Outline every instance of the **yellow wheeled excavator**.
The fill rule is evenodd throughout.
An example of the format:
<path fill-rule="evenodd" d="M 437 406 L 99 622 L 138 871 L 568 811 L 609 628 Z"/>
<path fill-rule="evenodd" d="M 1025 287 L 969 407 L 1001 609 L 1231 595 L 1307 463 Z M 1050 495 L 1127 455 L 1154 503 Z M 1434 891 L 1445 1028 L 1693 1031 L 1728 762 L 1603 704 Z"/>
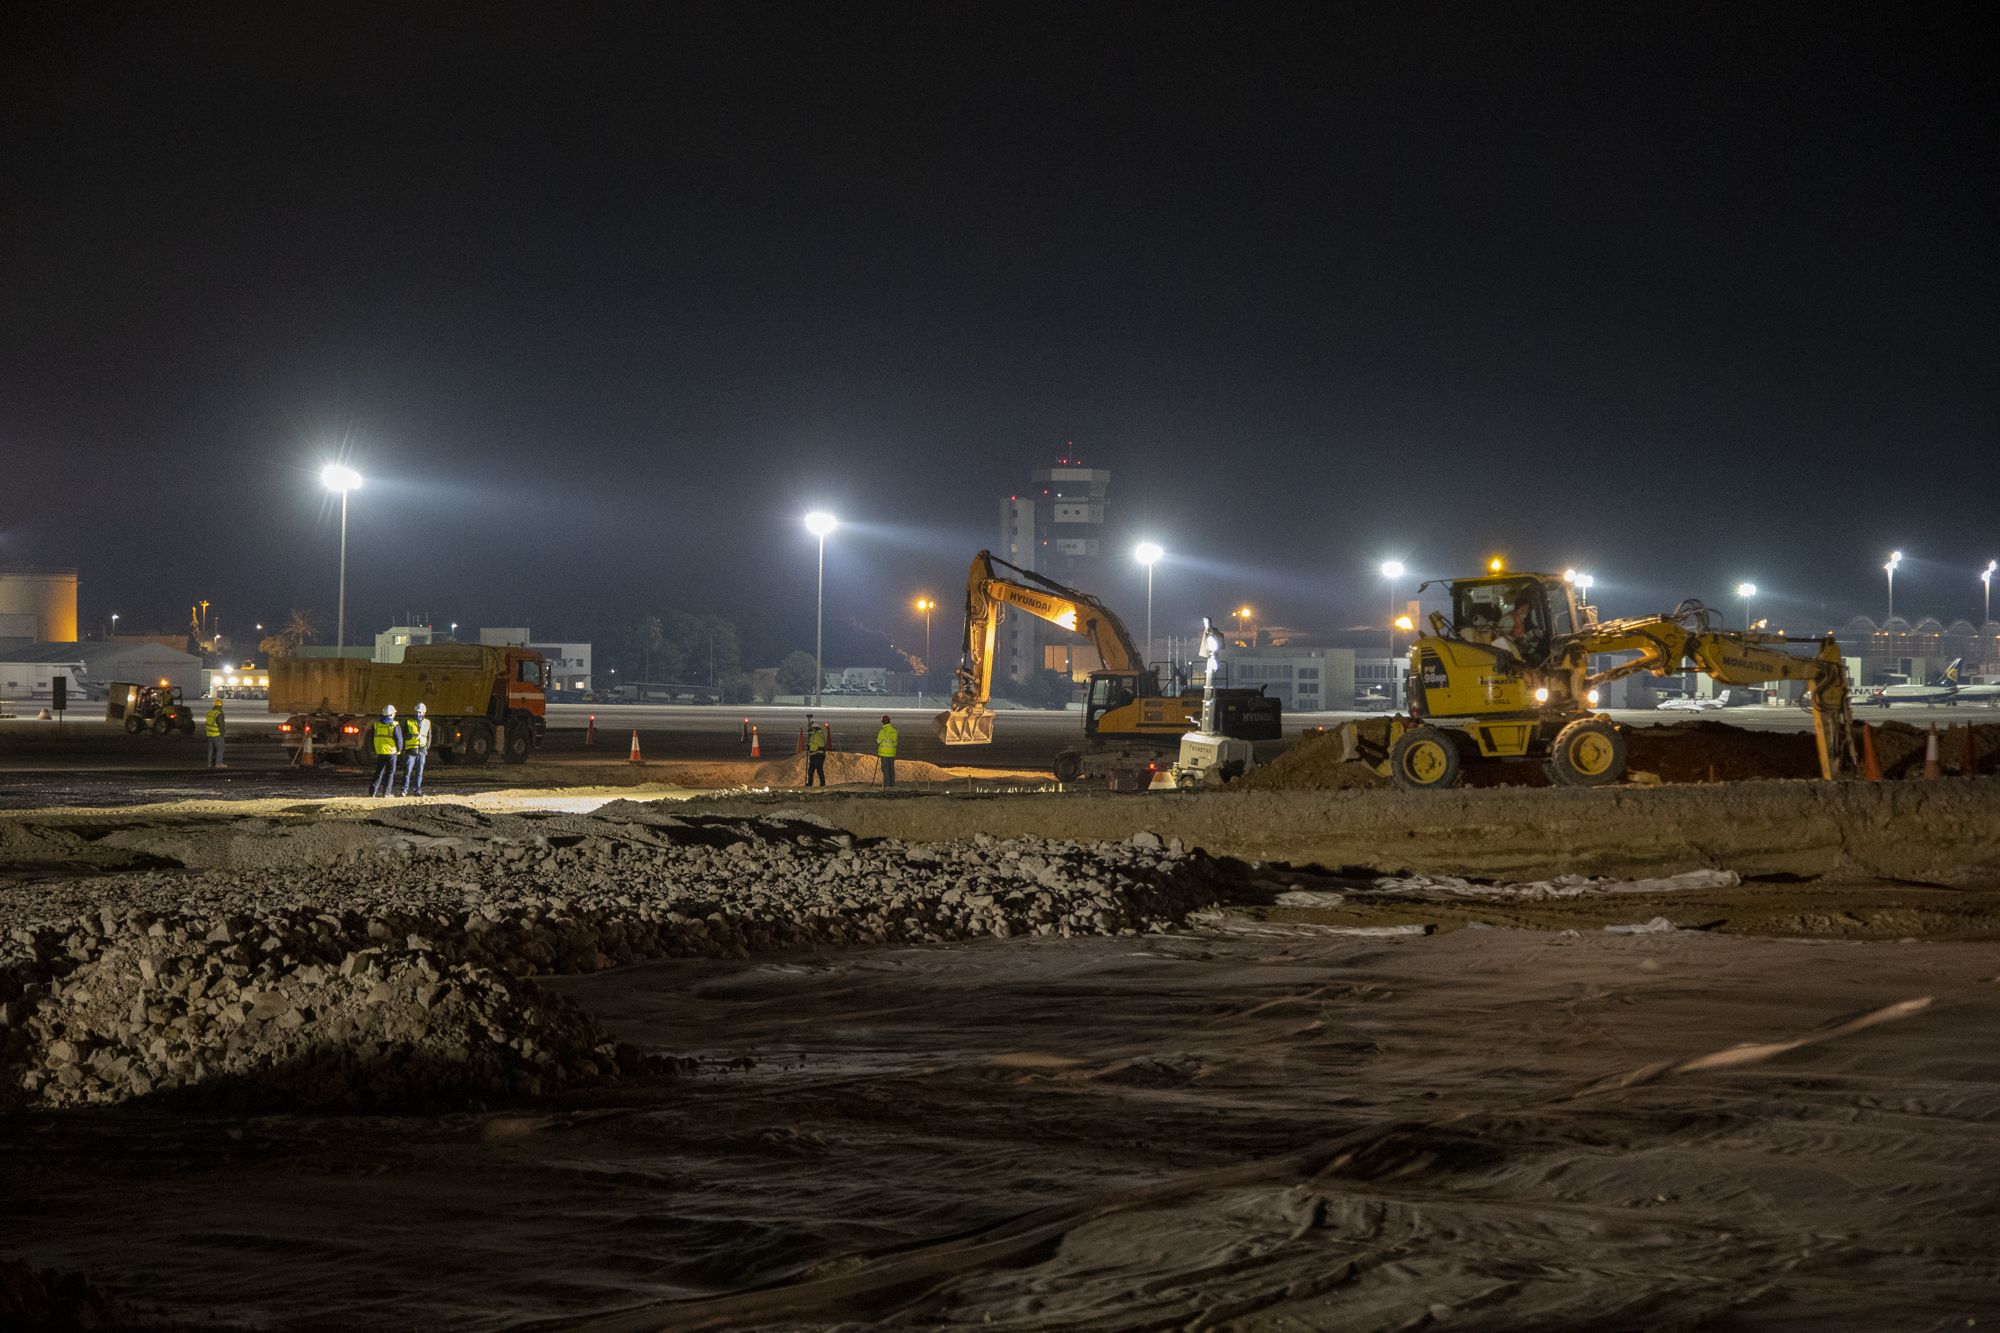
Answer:
<path fill-rule="evenodd" d="M 1181 738 L 1202 723 L 1203 691 L 1197 688 L 1167 695 L 1119 618 L 1094 597 L 980 551 L 968 571 L 964 644 L 950 709 L 935 716 L 935 731 L 946 745 L 985 744 L 992 740 L 995 714 L 990 705 L 996 630 L 1007 609 L 1022 611 L 1091 640 L 1103 667 L 1089 674 L 1081 746 L 1058 753 L 1053 770 L 1060 781 L 1103 777 L 1115 790 L 1145 787 L 1156 772 L 1169 771 L 1177 760 Z M 1214 691 L 1214 726 L 1218 734 L 1245 741 L 1279 739 L 1282 725 L 1281 702 L 1258 689 L 1222 688 Z"/>
<path fill-rule="evenodd" d="M 1849 688 L 1838 645 L 1831 637 L 1818 640 L 1812 657 L 1785 651 L 1797 643 L 1781 634 L 1720 629 L 1718 615 L 1697 601 L 1683 601 L 1671 614 L 1600 622 L 1571 578 L 1543 573 L 1495 573 L 1447 582 L 1453 614 L 1431 613 L 1429 632 L 1410 647 L 1409 697 L 1413 725 L 1396 738 L 1386 755 L 1390 778 L 1406 789 L 1456 786 L 1468 765 L 1506 761 L 1543 760 L 1552 780 L 1560 785 L 1593 786 L 1618 782 L 1626 772 L 1626 745 L 1618 726 L 1594 712 L 1603 684 L 1641 671 L 1663 676 L 1693 669 L 1731 686 L 1793 679 L 1807 682 L 1824 778 L 1852 773 L 1856 766 Z"/>

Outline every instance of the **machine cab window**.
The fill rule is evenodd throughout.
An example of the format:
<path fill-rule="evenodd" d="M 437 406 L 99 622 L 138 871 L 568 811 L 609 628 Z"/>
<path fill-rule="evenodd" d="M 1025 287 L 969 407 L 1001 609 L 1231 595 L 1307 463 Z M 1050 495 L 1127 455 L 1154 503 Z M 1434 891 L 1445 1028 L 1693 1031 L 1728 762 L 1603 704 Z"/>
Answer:
<path fill-rule="evenodd" d="M 518 663 L 517 680 L 524 683 L 547 689 L 547 666 L 545 661 L 524 658 Z"/>
<path fill-rule="evenodd" d="M 1546 659 L 1551 643 L 1551 627 L 1547 600 L 1539 580 L 1530 577 L 1453 584 L 1453 633 L 1467 642 L 1495 647 L 1532 664 Z"/>

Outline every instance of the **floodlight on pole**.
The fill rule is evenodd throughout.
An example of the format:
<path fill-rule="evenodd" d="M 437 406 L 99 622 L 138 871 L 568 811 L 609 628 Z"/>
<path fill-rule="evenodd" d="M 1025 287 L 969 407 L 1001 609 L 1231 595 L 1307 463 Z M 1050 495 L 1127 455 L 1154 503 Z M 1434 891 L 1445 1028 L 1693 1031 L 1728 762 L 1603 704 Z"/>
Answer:
<path fill-rule="evenodd" d="M 816 595 L 815 674 L 813 701 L 815 709 L 821 705 L 824 674 L 823 659 L 824 556 L 826 537 L 836 529 L 838 522 L 834 515 L 825 511 L 815 510 L 806 514 L 803 521 L 806 528 L 817 540 L 818 548 Z"/>
<path fill-rule="evenodd" d="M 1751 621 L 1752 612 L 1751 607 L 1751 601 L 1758 592 L 1755 583 L 1744 581 L 1737 586 L 1736 593 L 1745 603 L 1745 623 L 1746 631 L 1753 628 Z"/>
<path fill-rule="evenodd" d="M 1390 622 L 1388 644 L 1388 656 L 1392 681 L 1394 673 L 1393 665 L 1396 654 L 1396 581 L 1402 578 L 1406 571 L 1403 562 L 1393 559 L 1382 562 L 1379 569 L 1389 588 L 1389 614 Z"/>
<path fill-rule="evenodd" d="M 362 485 L 363 479 L 357 471 L 340 463 L 328 463 L 321 469 L 320 478 L 324 486 L 341 496 L 341 509 L 339 580 L 336 641 L 336 655 L 343 651 L 345 646 L 344 621 L 346 540 L 348 500 L 349 493 Z"/>
<path fill-rule="evenodd" d="M 1894 621 L 1894 609 L 1893 596 L 1894 574 L 1903 558 L 1903 553 L 1898 550 L 1893 552 L 1884 566 L 1887 577 L 1888 605 L 1888 621 Z"/>
<path fill-rule="evenodd" d="M 923 615 L 925 630 L 924 675 L 920 678 L 918 692 L 919 707 L 922 705 L 922 684 L 928 677 L 931 667 L 931 615 L 938 605 L 934 599 L 920 595 L 914 603 L 915 609 Z"/>
<path fill-rule="evenodd" d="M 1153 650 L 1153 566 L 1164 557 L 1164 549 L 1157 542 L 1143 541 L 1134 548 L 1134 558 L 1145 567 L 1147 576 L 1146 623 L 1147 631 L 1145 648 L 1141 659 L 1149 658 Z"/>
<path fill-rule="evenodd" d="M 1991 560 L 1979 576 L 1984 589 L 1985 605 L 1982 627 L 1992 621 L 1991 608 L 1991 587 L 1996 570 L 2000 570 L 2000 561 Z"/>

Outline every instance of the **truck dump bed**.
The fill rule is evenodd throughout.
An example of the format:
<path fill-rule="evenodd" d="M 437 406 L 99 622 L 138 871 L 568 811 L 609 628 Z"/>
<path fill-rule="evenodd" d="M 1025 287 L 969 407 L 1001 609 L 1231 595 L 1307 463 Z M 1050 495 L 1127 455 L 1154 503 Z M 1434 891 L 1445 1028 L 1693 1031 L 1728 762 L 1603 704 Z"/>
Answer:
<path fill-rule="evenodd" d="M 496 683 L 505 678 L 508 649 L 473 644 L 437 644 L 410 647 L 402 663 L 379 663 L 357 658 L 307 658 L 275 657 L 271 660 L 268 711 L 275 714 L 324 712 L 334 714 L 374 714 L 388 703 L 405 713 L 422 701 L 434 716 L 479 716 L 487 713 Z"/>

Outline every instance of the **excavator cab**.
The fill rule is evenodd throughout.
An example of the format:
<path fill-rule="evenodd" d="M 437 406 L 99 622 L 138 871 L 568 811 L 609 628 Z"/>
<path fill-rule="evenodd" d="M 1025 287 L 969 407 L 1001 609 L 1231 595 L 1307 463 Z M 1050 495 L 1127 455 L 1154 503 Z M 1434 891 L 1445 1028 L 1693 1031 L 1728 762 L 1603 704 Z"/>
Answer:
<path fill-rule="evenodd" d="M 1547 575 L 1520 574 L 1451 582 L 1453 613 L 1451 626 L 1454 636 L 1466 642 L 1493 647 L 1532 668 L 1547 665 L 1554 643 L 1573 632 L 1577 617 L 1570 583 Z"/>

